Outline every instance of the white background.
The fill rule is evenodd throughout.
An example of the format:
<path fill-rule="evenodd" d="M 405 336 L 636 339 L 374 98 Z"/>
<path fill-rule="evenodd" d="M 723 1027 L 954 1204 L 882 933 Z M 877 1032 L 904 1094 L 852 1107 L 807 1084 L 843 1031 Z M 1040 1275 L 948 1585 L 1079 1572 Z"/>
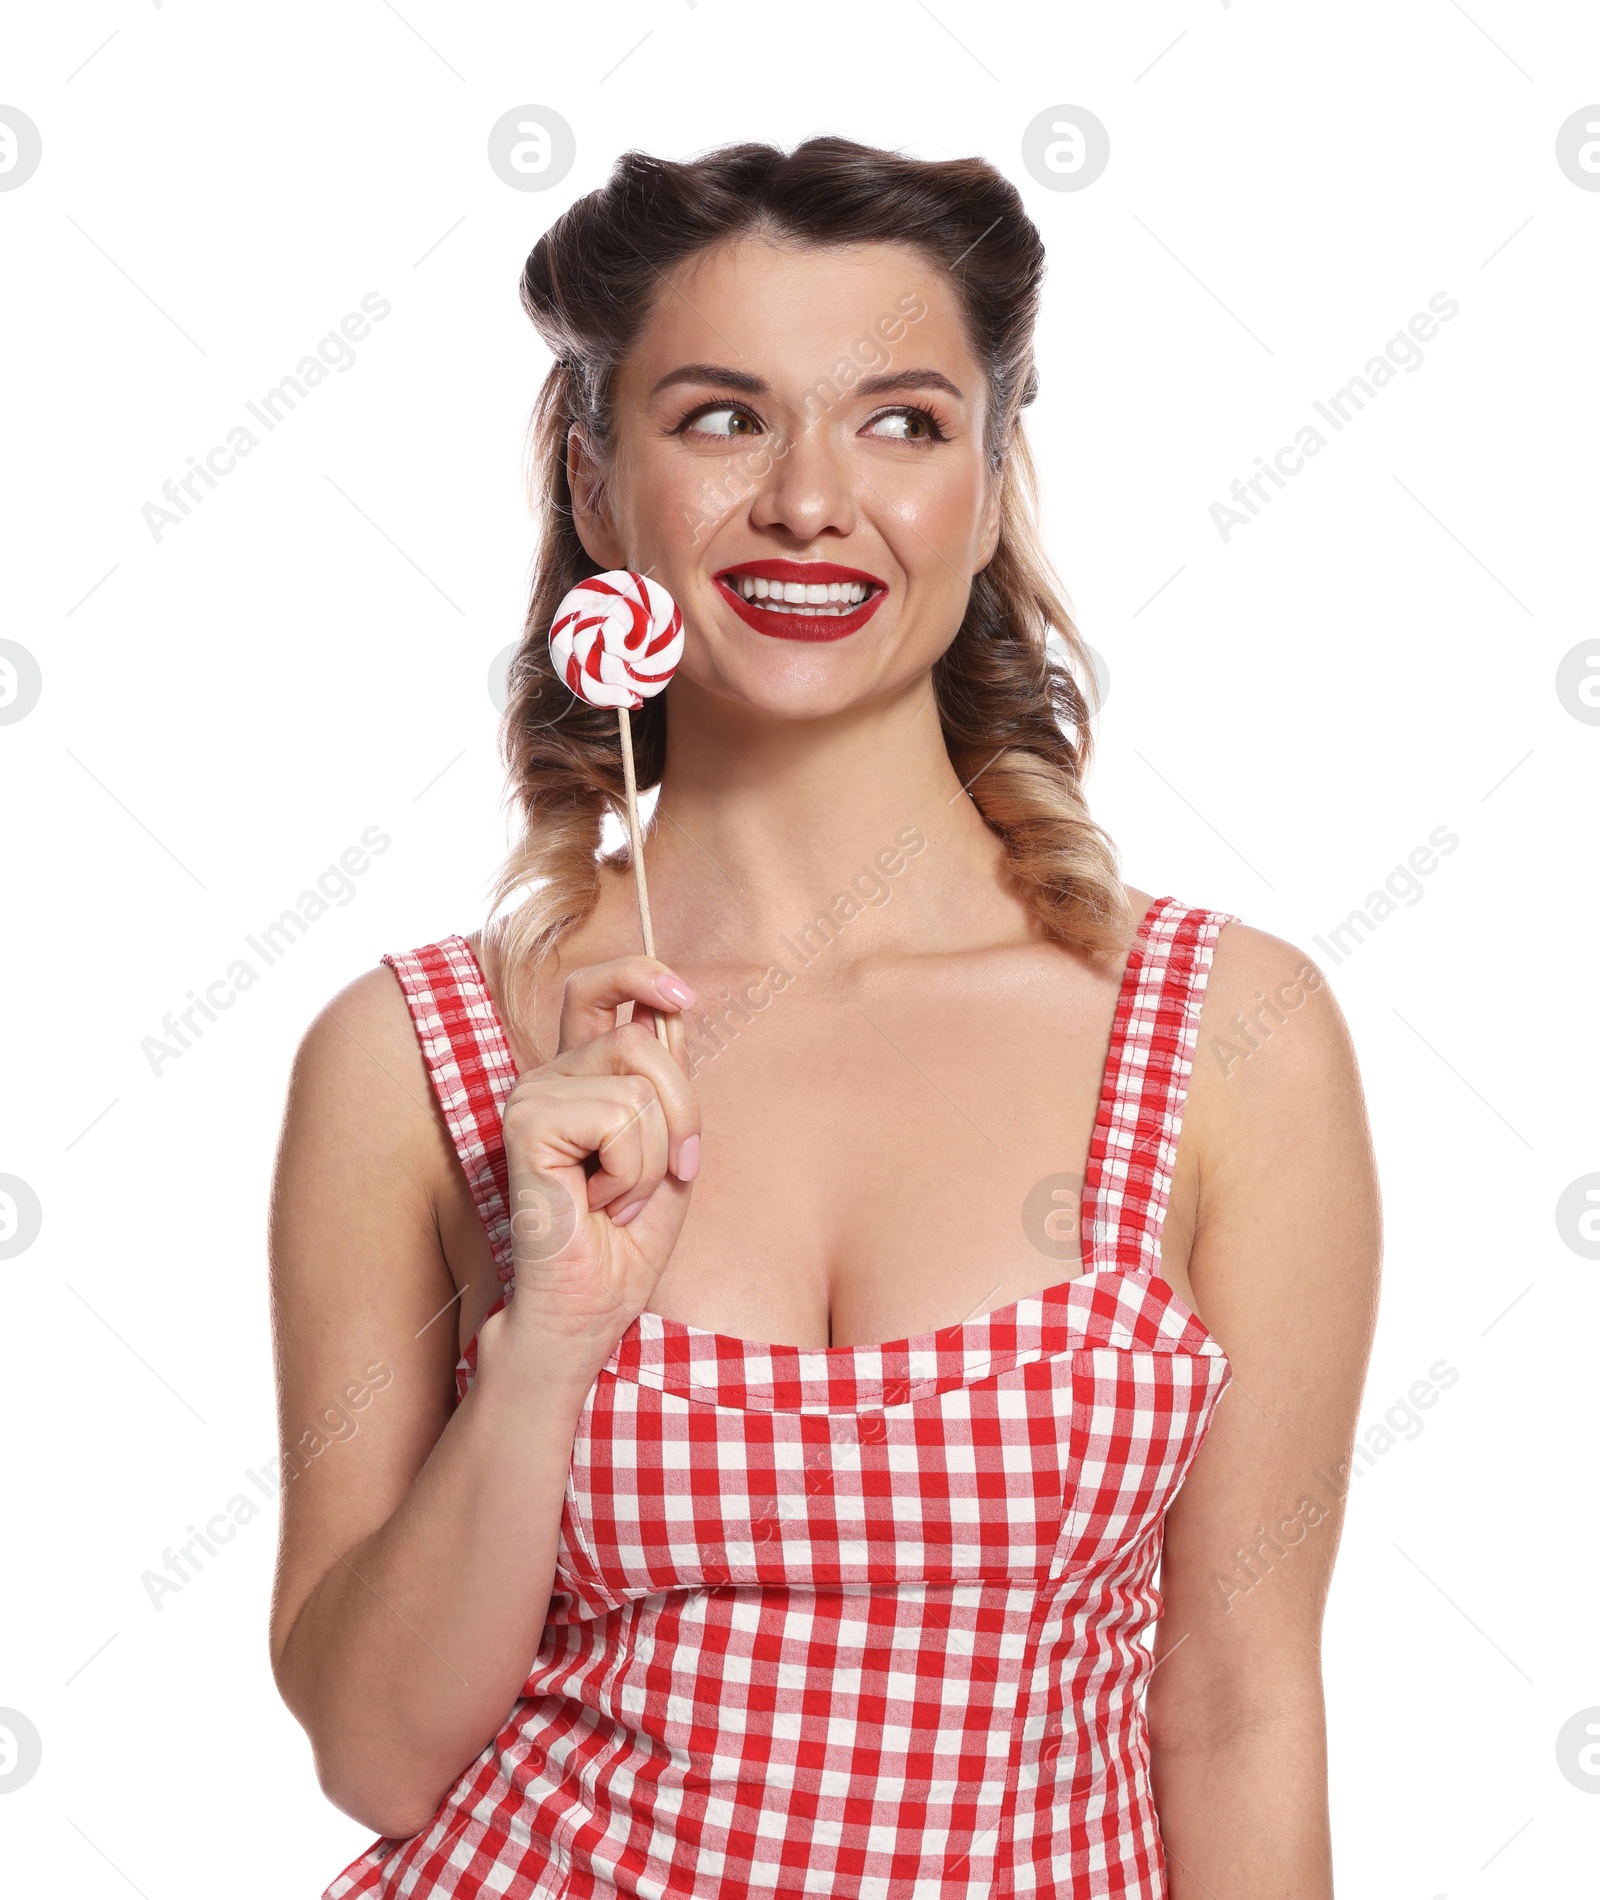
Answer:
<path fill-rule="evenodd" d="M 43 696 L 0 735 L 6 902 L 0 1168 L 38 1194 L 43 1231 L 0 1266 L 8 1445 L 0 1700 L 42 1733 L 42 1769 L 0 1802 L 0 1876 L 15 1895 L 314 1896 L 371 1836 L 327 1804 L 267 1669 L 271 1508 L 156 1611 L 140 1579 L 275 1451 L 264 1240 L 268 1176 L 291 1052 L 321 1003 L 380 955 L 475 927 L 505 842 L 490 665 L 520 629 L 533 536 L 518 478 L 524 422 L 547 362 L 515 297 L 525 252 L 628 144 L 680 158 L 727 139 L 839 132 L 929 157 L 984 153 L 1019 183 L 1051 258 L 1033 411 L 1051 549 L 1110 680 L 1090 798 L 1137 886 L 1226 910 L 1313 950 L 1354 1027 L 1382 1161 L 1389 1254 L 1363 1433 L 1441 1358 L 1461 1376 L 1355 1486 L 1328 1619 L 1326 1656 L 1339 1893 L 1389 1900 L 1591 1892 L 1600 1802 L 1559 1773 L 1557 1731 L 1600 1699 L 1592 1442 L 1600 1270 L 1557 1231 L 1557 1197 L 1600 1164 L 1592 1095 L 1596 726 L 1557 695 L 1561 656 L 1600 641 L 1593 584 L 1599 199 L 1557 168 L 1557 127 L 1600 97 L 1600 18 L 1590 9 L 1481 0 L 1294 7 L 1254 0 L 1047 11 L 955 0 L 761 10 L 724 0 L 557 9 L 415 0 L 253 6 L 107 4 L 29 10 L 9 26 L 0 96 L 41 128 L 43 164 L 0 204 L 4 268 L 6 606 L 0 632 L 37 658 Z M 155 1076 L 140 1045 L 373 824 L 393 846 L 201 1041 Z M 393 309 L 307 402 L 158 543 L 139 513 L 373 290 Z M 1460 313 L 1252 522 L 1225 542 L 1208 513 L 1442 290 Z M 511 190 L 485 161 L 489 125 L 523 102 L 555 108 L 576 130 L 576 165 L 548 192 Z M 1054 104 L 1086 106 L 1110 128 L 1110 166 L 1087 190 L 1047 190 L 1022 165 L 1022 128 Z M 1441 824 L 1461 843 L 1338 965 L 1314 946 Z"/>

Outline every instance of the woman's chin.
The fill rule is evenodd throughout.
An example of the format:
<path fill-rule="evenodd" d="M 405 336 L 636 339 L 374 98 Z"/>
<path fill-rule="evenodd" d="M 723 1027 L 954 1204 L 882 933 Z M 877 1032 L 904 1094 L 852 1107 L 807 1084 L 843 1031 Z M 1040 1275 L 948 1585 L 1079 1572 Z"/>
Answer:
<path fill-rule="evenodd" d="M 732 667 L 713 681 L 700 682 L 700 688 L 731 709 L 736 707 L 752 719 L 776 724 L 814 721 L 842 715 L 874 695 L 878 685 L 852 677 L 807 678 L 807 673 L 823 671 L 802 663 L 785 668 L 780 676 L 768 668 L 752 678 L 749 667 Z"/>

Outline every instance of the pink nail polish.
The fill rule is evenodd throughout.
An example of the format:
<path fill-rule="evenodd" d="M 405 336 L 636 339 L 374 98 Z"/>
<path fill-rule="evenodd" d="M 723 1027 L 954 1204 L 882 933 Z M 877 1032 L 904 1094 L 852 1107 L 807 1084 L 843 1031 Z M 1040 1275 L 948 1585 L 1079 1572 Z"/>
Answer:
<path fill-rule="evenodd" d="M 687 1006 L 694 1001 L 695 993 L 691 988 L 675 976 L 663 974 L 656 978 L 657 988 L 664 999 L 680 1006 Z"/>
<path fill-rule="evenodd" d="M 627 1224 L 634 1219 L 646 1204 L 645 1200 L 640 1200 L 628 1205 L 619 1212 L 612 1215 L 613 1226 L 619 1226 Z"/>
<path fill-rule="evenodd" d="M 695 1179 L 700 1165 L 700 1137 L 696 1134 L 685 1139 L 680 1148 L 676 1172 L 679 1179 L 686 1182 Z"/>

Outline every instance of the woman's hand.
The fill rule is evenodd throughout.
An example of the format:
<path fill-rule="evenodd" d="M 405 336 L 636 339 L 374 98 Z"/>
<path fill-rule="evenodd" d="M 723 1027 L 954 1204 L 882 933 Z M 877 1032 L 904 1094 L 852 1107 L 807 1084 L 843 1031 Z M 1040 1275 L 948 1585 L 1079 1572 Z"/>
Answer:
<path fill-rule="evenodd" d="M 674 1014 L 693 999 L 693 991 L 657 960 L 641 954 L 575 970 L 564 987 L 557 1056 L 517 1080 L 502 1118 L 509 1182 L 515 1290 L 493 1328 L 506 1339 L 536 1342 L 540 1363 L 589 1385 L 626 1327 L 648 1303 L 682 1228 L 699 1162 L 700 1104 L 681 1060 L 682 1032 Z M 663 1047 L 654 1030 L 652 1010 L 666 1020 L 673 1047 Z M 635 1004 L 634 1020 L 618 1025 L 615 1013 L 628 1000 Z M 552 1347 L 563 1363 L 550 1366 Z"/>

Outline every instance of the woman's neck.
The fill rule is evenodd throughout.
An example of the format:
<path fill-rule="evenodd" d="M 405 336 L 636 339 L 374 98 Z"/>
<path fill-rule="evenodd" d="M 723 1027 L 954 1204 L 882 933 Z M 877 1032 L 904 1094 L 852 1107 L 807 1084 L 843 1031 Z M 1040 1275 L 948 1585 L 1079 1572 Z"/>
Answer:
<path fill-rule="evenodd" d="M 930 684 L 925 689 L 854 707 L 836 719 L 755 721 L 745 708 L 702 699 L 669 730 L 666 766 L 644 853 L 657 951 L 662 960 L 763 967 L 787 938 L 827 913 L 837 929 L 835 965 L 886 956 L 927 954 L 1033 935 L 1031 914 L 1005 875 L 1005 850 L 964 789 L 947 753 Z M 595 923 L 636 934 L 632 876 L 607 879 Z"/>

